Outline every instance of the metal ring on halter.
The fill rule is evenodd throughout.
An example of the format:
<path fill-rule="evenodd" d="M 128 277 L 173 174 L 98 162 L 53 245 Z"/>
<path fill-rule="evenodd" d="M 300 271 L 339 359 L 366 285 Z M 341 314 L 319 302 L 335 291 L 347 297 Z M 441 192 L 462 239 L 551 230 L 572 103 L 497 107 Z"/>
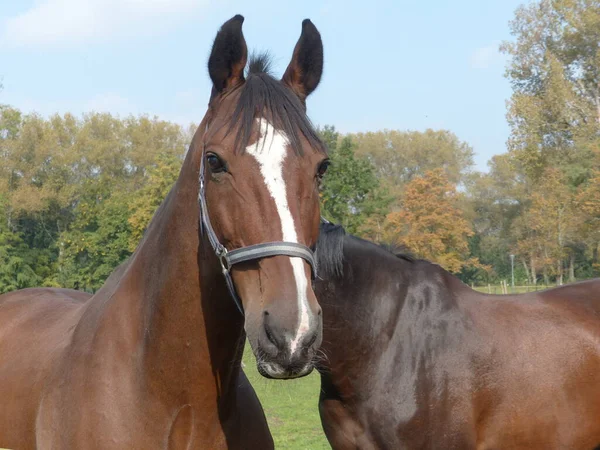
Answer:
<path fill-rule="evenodd" d="M 217 256 L 221 265 L 222 270 L 224 274 L 230 272 L 232 264 L 230 262 L 228 258 L 227 253 L 228 253 L 225 247 L 223 247 L 221 251 Z"/>

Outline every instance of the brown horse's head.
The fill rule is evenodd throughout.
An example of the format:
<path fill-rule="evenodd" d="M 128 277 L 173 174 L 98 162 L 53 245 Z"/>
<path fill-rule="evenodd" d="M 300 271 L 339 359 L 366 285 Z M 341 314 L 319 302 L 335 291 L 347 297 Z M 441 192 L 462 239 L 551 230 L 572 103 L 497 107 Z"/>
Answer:
<path fill-rule="evenodd" d="M 205 195 L 208 215 L 218 239 L 229 251 L 261 243 L 279 241 L 295 242 L 312 248 L 316 243 L 319 230 L 319 184 L 328 164 L 326 152 L 305 114 L 305 99 L 317 86 L 322 75 L 323 51 L 320 34 L 308 19 L 303 22 L 301 36 L 294 50 L 292 59 L 282 79 L 278 80 L 269 75 L 265 56 L 252 59 L 246 77 L 247 49 L 242 32 L 243 16 L 235 16 L 222 26 L 216 37 L 208 65 L 213 87 L 208 113 L 200 133 L 205 169 Z M 235 265 L 231 270 L 232 279 L 243 305 L 245 316 L 245 330 L 258 361 L 259 371 L 265 376 L 275 378 L 290 378 L 305 375 L 312 370 L 312 359 L 321 342 L 321 311 L 312 289 L 310 265 L 302 258 L 277 255 Z M 232 302 L 232 298 L 223 298 L 222 302 Z"/>

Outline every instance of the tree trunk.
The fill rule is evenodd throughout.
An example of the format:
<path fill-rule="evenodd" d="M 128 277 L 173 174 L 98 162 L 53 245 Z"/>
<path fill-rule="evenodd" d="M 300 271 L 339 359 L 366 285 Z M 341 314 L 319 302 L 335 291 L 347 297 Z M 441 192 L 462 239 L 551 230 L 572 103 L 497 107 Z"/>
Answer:
<path fill-rule="evenodd" d="M 559 259 L 557 262 L 557 275 L 556 280 L 558 286 L 563 285 L 563 272 L 562 261 Z"/>
<path fill-rule="evenodd" d="M 574 254 L 571 254 L 570 256 L 569 269 L 569 282 L 571 282 L 571 283 L 576 281 L 575 275 L 574 262 Z"/>
<path fill-rule="evenodd" d="M 543 274 L 544 282 L 545 286 L 548 286 L 550 284 L 549 277 L 548 273 L 547 266 L 544 266 L 543 270 Z"/>
<path fill-rule="evenodd" d="M 526 275 L 528 282 L 529 283 L 533 284 L 531 279 L 530 274 L 529 268 L 525 259 L 526 258 L 522 258 L 522 263 L 524 267 L 526 274 Z"/>
<path fill-rule="evenodd" d="M 537 275 L 535 266 L 535 262 L 533 257 L 532 256 L 530 261 L 531 273 L 531 277 L 532 283 L 535 287 L 537 284 Z"/>
<path fill-rule="evenodd" d="M 12 212 L 12 207 L 8 206 L 7 205 L 6 211 L 7 209 L 7 224 L 8 230 L 14 232 L 17 230 L 13 229 Z M 10 193 L 13 189 L 14 177 L 14 170 L 11 170 L 10 176 L 9 178 L 8 189 L 9 195 L 10 197 Z"/>

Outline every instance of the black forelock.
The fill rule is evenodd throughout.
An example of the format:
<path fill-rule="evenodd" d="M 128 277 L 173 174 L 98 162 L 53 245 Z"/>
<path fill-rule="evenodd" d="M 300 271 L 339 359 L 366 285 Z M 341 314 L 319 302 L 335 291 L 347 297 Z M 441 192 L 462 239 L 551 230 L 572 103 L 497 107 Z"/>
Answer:
<path fill-rule="evenodd" d="M 254 53 L 250 55 L 247 72 L 247 77 L 253 74 L 258 74 L 262 73 L 267 74 L 273 76 L 271 69 L 273 62 L 273 58 L 269 52 L 265 51 L 266 52 Z"/>
<path fill-rule="evenodd" d="M 270 74 L 271 58 L 268 53 L 258 53 L 250 56 L 246 81 L 239 87 L 240 91 L 239 98 L 230 122 L 229 132 L 238 127 L 235 146 L 236 151 L 242 151 L 249 145 L 255 120 L 258 117 L 266 119 L 277 129 L 286 135 L 290 145 L 297 154 L 302 155 L 301 135 L 303 135 L 312 147 L 319 152 L 326 154 L 326 149 L 306 114 L 305 106 L 298 96 L 289 88 Z"/>

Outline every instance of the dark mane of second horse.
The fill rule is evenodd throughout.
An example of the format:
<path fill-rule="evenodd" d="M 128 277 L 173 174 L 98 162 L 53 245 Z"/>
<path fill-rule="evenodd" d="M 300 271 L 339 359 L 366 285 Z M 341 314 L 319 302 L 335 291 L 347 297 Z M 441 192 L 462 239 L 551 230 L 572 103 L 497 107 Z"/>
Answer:
<path fill-rule="evenodd" d="M 318 261 L 320 269 L 323 273 L 324 277 L 342 277 L 344 274 L 344 257 L 343 252 L 345 239 L 358 243 L 372 250 L 378 247 L 397 257 L 408 262 L 414 262 L 418 260 L 404 247 L 387 244 L 375 244 L 355 236 L 347 234 L 345 230 L 342 226 L 331 223 L 322 223 L 321 226 L 318 244 Z"/>

